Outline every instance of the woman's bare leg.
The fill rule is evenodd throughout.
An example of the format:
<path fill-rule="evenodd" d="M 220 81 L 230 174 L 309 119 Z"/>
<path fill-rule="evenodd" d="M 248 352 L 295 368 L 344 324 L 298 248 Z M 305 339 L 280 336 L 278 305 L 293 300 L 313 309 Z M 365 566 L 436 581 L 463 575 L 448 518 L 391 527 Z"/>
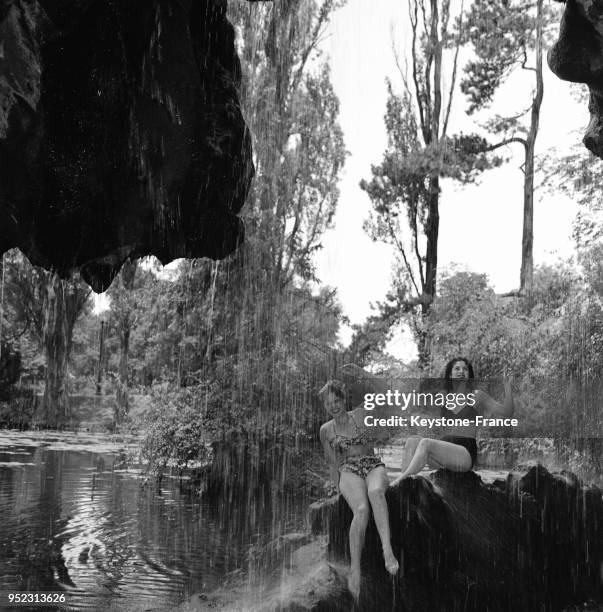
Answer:
<path fill-rule="evenodd" d="M 412 436 L 407 439 L 404 447 L 401 465 L 401 473 L 404 473 L 410 464 L 415 453 L 417 446 L 422 438 L 419 436 Z"/>
<path fill-rule="evenodd" d="M 346 500 L 353 513 L 353 519 L 350 526 L 349 537 L 351 564 L 351 569 L 348 586 L 354 597 L 358 600 L 360 589 L 360 563 L 366 529 L 369 517 L 369 502 L 367 494 L 367 487 L 365 481 L 359 476 L 350 472 L 343 471 L 340 476 L 339 487 L 340 491 Z"/>
<path fill-rule="evenodd" d="M 391 484 L 396 484 L 402 479 L 420 472 L 427 464 L 434 467 L 448 469 L 454 471 L 462 472 L 469 471 L 472 466 L 472 462 L 471 457 L 467 449 L 462 446 L 445 441 L 426 438 L 422 438 L 418 444 L 412 460 L 406 469 L 396 481 Z"/>
<path fill-rule="evenodd" d="M 385 497 L 385 490 L 389 486 L 389 482 L 385 468 L 381 466 L 372 470 L 367 476 L 366 480 L 368 496 L 370 501 L 376 526 L 381 540 L 385 565 L 388 572 L 393 575 L 397 573 L 399 568 L 399 564 L 392 550 L 389 520 L 389 513 Z"/>

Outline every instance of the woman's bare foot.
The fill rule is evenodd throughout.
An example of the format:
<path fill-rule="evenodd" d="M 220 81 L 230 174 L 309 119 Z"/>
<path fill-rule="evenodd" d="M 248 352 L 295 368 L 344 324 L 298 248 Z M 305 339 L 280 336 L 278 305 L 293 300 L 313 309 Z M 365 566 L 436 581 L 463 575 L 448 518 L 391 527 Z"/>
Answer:
<path fill-rule="evenodd" d="M 359 600 L 360 588 L 360 577 L 361 579 L 360 569 L 356 570 L 352 569 L 348 577 L 348 587 L 353 596 L 355 600 Z"/>
<path fill-rule="evenodd" d="M 398 561 L 394 555 L 392 551 L 386 553 L 384 551 L 384 556 L 385 566 L 389 574 L 393 575 L 397 574 L 399 569 L 399 565 Z"/>

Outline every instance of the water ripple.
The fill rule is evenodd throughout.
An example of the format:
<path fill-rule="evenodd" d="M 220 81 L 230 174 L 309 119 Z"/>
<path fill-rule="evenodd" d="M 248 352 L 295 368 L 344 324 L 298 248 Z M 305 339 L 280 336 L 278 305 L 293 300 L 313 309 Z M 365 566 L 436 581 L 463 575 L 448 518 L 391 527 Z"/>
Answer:
<path fill-rule="evenodd" d="M 125 470 L 117 457 L 132 445 L 132 441 L 102 439 L 102 452 L 98 452 L 99 437 L 92 434 L 64 434 L 37 432 L 0 432 L 0 578 L 0 589 L 63 590 L 68 594 L 68 610 L 115 610 L 134 611 L 173 607 L 192 593 L 220 587 L 227 573 L 243 565 L 250 546 L 275 534 L 274 521 L 262 506 L 239 508 L 225 502 L 200 502 L 181 491 L 176 480 L 166 480 L 161 493 L 139 486 L 140 470 Z M 301 524 L 304 508 L 300 506 L 298 515 Z M 248 525 L 253 516 L 256 524 Z"/>

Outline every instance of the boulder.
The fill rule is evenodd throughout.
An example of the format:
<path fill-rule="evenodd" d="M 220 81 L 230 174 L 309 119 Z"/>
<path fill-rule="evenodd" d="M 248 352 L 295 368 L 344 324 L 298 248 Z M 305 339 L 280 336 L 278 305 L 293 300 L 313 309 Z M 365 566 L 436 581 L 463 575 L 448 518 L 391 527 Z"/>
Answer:
<path fill-rule="evenodd" d="M 590 121 L 583 140 L 586 147 L 597 156 L 603 158 L 603 5 L 600 0 L 566 0 L 557 43 L 553 45 L 548 54 L 548 62 L 552 71 L 561 79 L 588 85 L 590 92 L 589 110 L 590 114 Z"/>
<path fill-rule="evenodd" d="M 153 254 L 164 264 L 178 257 L 224 258 L 243 241 L 243 224 L 237 215 L 245 200 L 253 174 L 251 139 L 241 113 L 237 90 L 240 79 L 240 63 L 234 47 L 234 30 L 226 18 L 226 0 L 114 0 L 107 2 L 88 0 L 0 0 L 0 253 L 17 246 L 33 263 L 66 275 L 77 268 L 96 292 L 106 289 L 126 259 Z"/>
<path fill-rule="evenodd" d="M 390 487 L 386 494 L 390 515 L 393 547 L 402 569 L 393 581 L 385 571 L 379 538 L 373 520 L 369 523 L 362 560 L 363 580 L 359 610 L 377 609 L 495 611 L 522 610 L 555 610 L 589 601 L 601 602 L 601 574 L 603 531 L 603 503 L 599 489 L 582 485 L 574 475 L 567 473 L 552 474 L 536 463 L 491 484 L 485 484 L 475 472 L 456 474 L 439 470 L 428 478 L 418 477 L 403 480 L 397 487 Z M 334 568 L 349 563 L 348 530 L 352 515 L 345 501 L 339 499 L 311 509 L 310 523 L 316 527 L 321 524 L 328 537 L 327 560 Z M 300 609 L 297 604 L 289 607 L 283 602 L 279 609 L 288 610 Z M 305 586 L 309 593 L 315 589 L 310 577 Z M 328 610 L 328 605 L 308 608 Z"/>
<path fill-rule="evenodd" d="M 188 612 L 211 610 L 215 612 L 286 612 L 301 612 L 306 611 L 323 612 L 348 612 L 354 608 L 353 599 L 346 586 L 345 568 L 326 561 L 326 542 L 323 536 L 299 547 L 283 559 L 283 566 L 277 573 L 268 569 L 261 578 L 252 583 L 248 580 L 231 576 L 227 577 L 222 587 L 209 593 L 195 593 L 175 608 L 171 607 L 170 611 Z"/>

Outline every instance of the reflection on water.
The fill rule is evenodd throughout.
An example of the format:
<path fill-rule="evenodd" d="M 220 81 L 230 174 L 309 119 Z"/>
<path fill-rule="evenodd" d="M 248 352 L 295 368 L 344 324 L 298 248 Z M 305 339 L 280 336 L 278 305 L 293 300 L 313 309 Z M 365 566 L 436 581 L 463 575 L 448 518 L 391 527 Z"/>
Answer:
<path fill-rule="evenodd" d="M 131 610 L 170 609 L 193 592 L 212 590 L 222 584 L 226 574 L 242 566 L 249 547 L 299 528 L 302 521 L 303 503 L 264 504 L 257 500 L 248 500 L 245 508 L 195 498 L 180 489 L 177 480 L 167 480 L 159 493 L 152 487 L 140 487 L 139 473 L 125 471 L 119 462 L 119 446 L 106 445 L 106 439 L 69 434 L 19 434 L 0 431 L 0 591 L 19 591 L 66 590 L 71 610 Z"/>

